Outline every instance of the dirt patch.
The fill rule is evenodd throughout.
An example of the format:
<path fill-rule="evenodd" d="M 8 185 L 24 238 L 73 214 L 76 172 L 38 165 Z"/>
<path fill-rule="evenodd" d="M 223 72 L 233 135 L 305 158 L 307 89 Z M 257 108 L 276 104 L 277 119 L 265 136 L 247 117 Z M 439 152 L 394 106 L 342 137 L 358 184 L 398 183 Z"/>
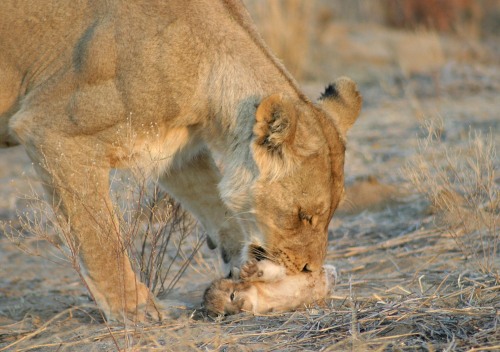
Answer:
<path fill-rule="evenodd" d="M 345 189 L 345 196 L 338 210 L 339 214 L 345 213 L 350 214 L 358 213 L 365 210 L 374 211 L 380 210 L 387 206 L 394 205 L 397 201 L 402 199 L 405 193 L 397 188 L 396 186 L 382 183 L 373 176 L 359 178 Z"/>

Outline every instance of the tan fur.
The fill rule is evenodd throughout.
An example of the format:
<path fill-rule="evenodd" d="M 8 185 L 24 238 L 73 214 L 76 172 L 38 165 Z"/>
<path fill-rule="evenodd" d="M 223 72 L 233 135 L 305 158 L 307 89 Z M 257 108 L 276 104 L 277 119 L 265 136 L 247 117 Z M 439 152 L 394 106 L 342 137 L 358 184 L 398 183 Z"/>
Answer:
<path fill-rule="evenodd" d="M 109 195 L 109 169 L 130 168 L 157 175 L 166 189 L 197 217 L 209 235 L 211 247 L 218 246 L 228 267 L 238 266 L 252 256 L 253 248 L 285 268 L 289 274 L 306 270 L 319 272 L 325 256 L 328 224 L 342 195 L 345 133 L 359 113 L 362 101 L 353 82 L 341 80 L 331 94 L 324 95 L 317 105 L 311 102 L 299 91 L 293 79 L 269 51 L 258 35 L 243 5 L 237 0 L 179 0 L 145 1 L 99 0 L 95 1 L 3 0 L 0 4 L 0 146 L 24 145 L 46 187 L 51 201 L 71 227 L 69 242 L 78 250 L 85 279 L 93 297 L 109 319 L 143 319 L 148 315 L 158 319 L 158 311 L 148 289 L 138 281 L 129 263 Z M 223 174 L 219 171 L 214 160 L 223 161 Z"/>
<path fill-rule="evenodd" d="M 270 312 L 282 312 L 292 310 L 325 298 L 333 288 L 336 278 L 336 271 L 334 267 L 325 264 L 320 271 L 300 273 L 292 275 L 285 275 L 272 281 L 249 281 L 245 279 L 238 281 L 227 279 L 221 279 L 214 281 L 204 294 L 204 305 L 209 315 L 229 315 L 244 312 L 250 312 L 254 314 L 262 314 Z M 255 262 L 250 264 L 251 270 L 259 271 Z"/>

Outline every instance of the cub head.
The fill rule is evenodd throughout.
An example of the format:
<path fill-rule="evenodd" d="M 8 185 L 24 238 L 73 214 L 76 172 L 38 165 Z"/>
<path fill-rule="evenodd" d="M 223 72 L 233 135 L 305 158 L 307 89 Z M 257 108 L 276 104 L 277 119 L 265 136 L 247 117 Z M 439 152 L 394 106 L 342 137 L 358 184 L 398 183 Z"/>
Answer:
<path fill-rule="evenodd" d="M 227 315 L 231 315 L 239 313 L 243 311 L 251 311 L 252 307 L 249 300 L 245 300 L 246 293 L 250 290 L 251 285 L 248 283 L 234 281 L 230 279 L 217 279 L 205 290 L 203 298 L 203 304 L 209 316 Z"/>
<path fill-rule="evenodd" d="M 342 197 L 344 188 L 344 165 L 346 133 L 356 120 L 361 110 L 362 100 L 355 83 L 348 78 L 340 78 L 326 89 L 316 104 L 278 94 L 264 98 L 256 108 L 250 151 L 255 165 L 252 177 L 246 179 L 235 171 L 234 182 L 240 189 L 238 196 L 226 200 L 247 233 L 248 242 L 243 254 L 257 259 L 267 258 L 285 266 L 289 274 L 305 271 L 320 271 L 326 254 L 329 223 Z"/>

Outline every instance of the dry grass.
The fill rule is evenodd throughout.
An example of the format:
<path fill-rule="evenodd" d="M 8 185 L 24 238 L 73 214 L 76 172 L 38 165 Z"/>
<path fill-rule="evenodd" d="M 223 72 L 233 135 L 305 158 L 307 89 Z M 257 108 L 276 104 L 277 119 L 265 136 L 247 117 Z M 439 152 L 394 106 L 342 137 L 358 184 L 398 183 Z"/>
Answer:
<path fill-rule="evenodd" d="M 342 277 L 333 294 L 325 301 L 295 312 L 262 316 L 238 315 L 214 320 L 206 316 L 203 310 L 183 307 L 177 308 L 179 317 L 157 325 L 126 327 L 103 324 L 95 307 L 86 305 L 75 306 L 59 312 L 50 319 L 42 320 L 35 315 L 27 315 L 21 321 L 0 327 L 0 351 L 29 351 L 33 350 L 84 351 L 115 350 L 140 351 L 205 351 L 209 350 L 230 351 L 242 350 L 289 351 L 407 351 L 415 350 L 444 351 L 492 351 L 500 348 L 499 316 L 500 298 L 500 277 L 467 267 L 467 258 L 461 255 L 462 249 L 452 240 L 455 236 L 453 228 L 437 230 L 432 224 L 433 214 L 422 214 L 422 228 L 412 230 L 406 214 L 400 221 L 405 228 L 403 235 L 396 228 L 384 231 L 388 238 L 382 238 L 365 226 L 365 232 L 346 237 L 340 232 L 334 232 L 331 243 L 336 245 L 329 251 L 327 261 L 337 263 Z M 371 214 L 365 213 L 349 215 L 344 219 L 349 227 L 356 228 L 357 223 L 366 223 L 367 215 L 381 225 L 384 221 L 394 222 L 400 215 L 385 220 L 393 210 L 380 210 Z M 414 206 L 413 202 L 404 202 L 399 205 L 403 214 Z M 144 211 L 140 218 L 153 219 L 157 211 Z M 149 210 L 158 208 L 152 205 L 144 207 Z M 143 197 L 146 191 L 135 191 Z M 171 212 L 166 205 L 165 215 Z"/>
<path fill-rule="evenodd" d="M 399 238 L 364 247 L 356 245 L 356 240 L 342 243 L 342 248 L 331 253 L 331 257 L 357 261 L 358 268 L 350 273 L 337 287 L 333 296 L 323 303 L 300 311 L 262 316 L 238 315 L 212 321 L 201 312 L 187 310 L 181 318 L 159 325 L 130 328 L 110 327 L 92 323 L 92 308 L 78 307 L 61 312 L 48 321 L 37 326 L 29 316 L 20 324 L 2 327 L 0 334 L 4 340 L 3 349 L 20 351 L 37 350 L 85 351 L 121 349 L 133 351 L 152 350 L 220 351 L 251 350 L 288 351 L 379 351 L 395 350 L 492 351 L 500 348 L 500 335 L 499 328 L 500 282 L 491 277 L 471 272 L 442 270 L 443 260 L 460 261 L 455 252 L 450 252 L 440 240 L 444 235 L 428 230 L 408 234 Z M 395 270 L 389 275 L 381 275 L 369 266 L 387 256 L 387 251 L 393 257 L 419 255 L 419 261 L 430 261 L 434 257 L 434 262 L 415 271 Z M 411 247 L 419 249 L 410 254 L 406 254 Z M 443 257 L 438 261 L 435 257 L 441 253 Z M 371 278 L 355 279 L 363 275 Z"/>
<path fill-rule="evenodd" d="M 158 182 L 149 182 L 143 177 L 135 178 L 128 174 L 113 177 L 111 184 L 112 192 L 117 207 L 111 209 L 120 219 L 120 231 L 125 249 L 128 253 L 134 268 L 139 274 L 141 279 L 155 295 L 168 296 L 205 241 L 205 235 L 197 233 L 197 223 L 181 206 L 161 190 Z M 18 213 L 16 221 L 0 222 L 0 227 L 5 235 L 23 251 L 30 255 L 40 256 L 63 265 L 70 265 L 79 275 L 85 285 L 79 261 L 79 250 L 71 234 L 70 226 L 64 217 L 59 214 L 57 205 L 48 203 L 37 187 L 31 186 L 31 193 L 22 196 L 27 206 L 22 213 Z M 51 248 L 50 253 L 40 253 L 32 243 L 42 241 L 49 243 Z"/>
<path fill-rule="evenodd" d="M 496 176 L 496 148 L 492 131 L 486 137 L 477 132 L 469 131 L 467 146 L 448 147 L 443 141 L 445 132 L 441 120 L 428 120 L 425 126 L 427 137 L 420 141 L 418 155 L 415 160 L 407 166 L 406 173 L 418 191 L 426 195 L 430 201 L 440 221 L 440 225 L 450 230 L 457 245 L 463 252 L 466 257 L 470 258 L 476 263 L 477 269 L 484 273 L 499 276 L 500 270 L 498 261 L 500 236 L 500 199 Z"/>
<path fill-rule="evenodd" d="M 121 177 L 114 178 L 113 193 L 116 203 L 122 205 L 116 210 L 119 214 L 122 236 L 127 239 L 127 249 L 134 268 L 140 275 L 141 281 L 145 283 L 156 296 L 166 296 L 172 291 L 184 272 L 205 242 L 205 236 L 198 233 L 196 221 L 177 202 L 162 191 L 158 182 L 147 181 L 146 177 L 124 177 L 131 175 L 126 174 Z"/>

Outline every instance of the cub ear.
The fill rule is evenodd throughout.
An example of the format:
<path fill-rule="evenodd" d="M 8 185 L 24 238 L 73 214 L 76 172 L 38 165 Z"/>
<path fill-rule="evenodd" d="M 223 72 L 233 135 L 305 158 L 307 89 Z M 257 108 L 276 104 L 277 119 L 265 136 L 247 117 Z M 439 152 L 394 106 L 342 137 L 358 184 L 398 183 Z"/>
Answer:
<path fill-rule="evenodd" d="M 358 92 L 356 83 L 348 77 L 342 77 L 337 79 L 334 83 L 329 85 L 319 99 L 321 107 L 330 115 L 338 129 L 342 138 L 345 139 L 347 131 L 349 130 L 359 116 L 362 105 L 362 98 L 359 92 Z"/>
<path fill-rule="evenodd" d="M 288 169 L 294 162 L 294 153 L 293 148 L 297 127 L 298 112 L 292 102 L 280 94 L 274 94 L 262 100 L 256 111 L 256 120 L 253 129 L 254 137 L 253 150 L 255 159 L 262 172 L 271 168 L 275 170 L 274 174 L 279 170 Z"/>

